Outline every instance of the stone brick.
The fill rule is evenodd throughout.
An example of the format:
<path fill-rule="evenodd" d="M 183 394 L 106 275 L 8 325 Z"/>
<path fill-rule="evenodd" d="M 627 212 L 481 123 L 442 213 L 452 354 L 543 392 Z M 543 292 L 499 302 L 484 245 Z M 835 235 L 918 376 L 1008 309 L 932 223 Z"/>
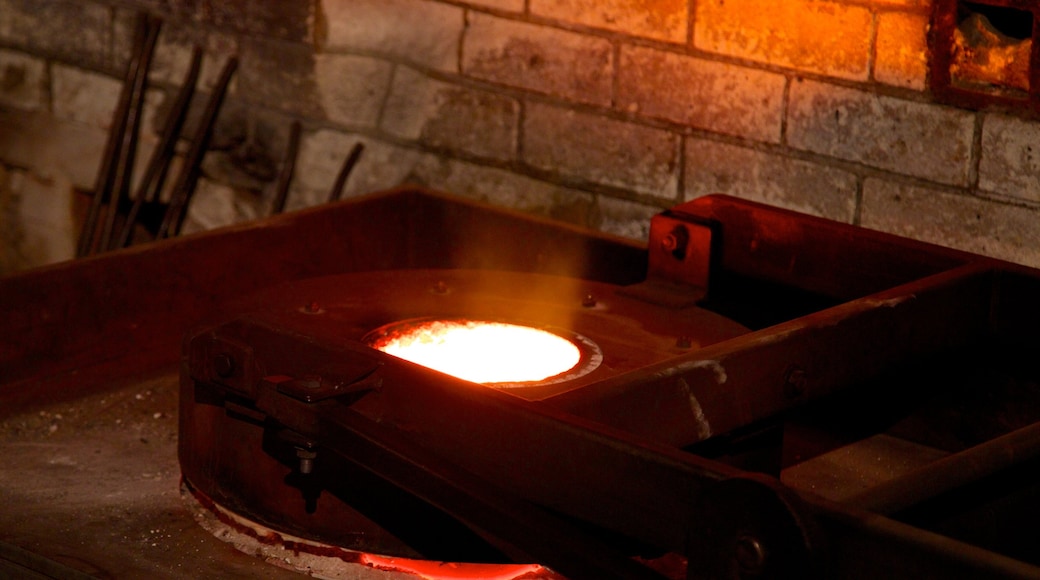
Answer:
<path fill-rule="evenodd" d="M 314 38 L 314 27 L 316 20 L 318 0 L 286 2 L 282 0 L 251 0 L 246 3 L 244 29 L 248 32 L 258 35 L 270 36 L 291 41 L 312 43 Z"/>
<path fill-rule="evenodd" d="M 911 8 L 921 8 L 930 7 L 932 0 L 867 0 L 864 4 L 874 7 L 874 6 L 884 8 L 892 7 Z"/>
<path fill-rule="evenodd" d="M 52 70 L 52 88 L 53 112 L 57 118 L 82 123 L 101 128 L 108 128 L 111 124 L 113 113 L 119 100 L 123 82 L 104 75 L 62 65 L 53 65 Z"/>
<path fill-rule="evenodd" d="M 657 212 L 637 203 L 612 200 L 596 202 L 592 193 L 547 182 L 506 170 L 464 161 L 440 157 L 396 146 L 366 137 L 326 130 L 304 135 L 298 158 L 296 175 L 287 208 L 292 209 L 323 203 L 347 153 L 359 141 L 365 143 L 365 151 L 345 187 L 344 198 L 407 184 L 422 186 L 587 227 L 597 227 L 615 234 L 638 238 L 645 237 L 644 225 L 637 225 Z"/>
<path fill-rule="evenodd" d="M 979 168 L 979 189 L 986 191 L 996 193 L 1031 201 L 1040 201 L 1040 124 L 1002 115 L 987 115 L 984 120 L 982 136 L 982 153 Z"/>
<path fill-rule="evenodd" d="M 483 166 L 468 162 L 427 156 L 418 163 L 410 176 L 410 181 L 416 184 L 489 203 L 551 218 L 583 226 L 589 226 L 595 198 L 591 193 L 549 183 L 501 169 Z"/>
<path fill-rule="evenodd" d="M 288 3 L 283 0 L 161 0 L 163 11 L 170 13 L 174 20 L 204 24 L 208 27 L 217 28 L 236 33 L 245 33 L 252 36 L 311 43 L 317 21 L 318 0 L 296 0 Z"/>
<path fill-rule="evenodd" d="M 31 268 L 71 259 L 75 253 L 75 228 L 73 223 L 71 207 L 74 194 L 70 182 L 59 178 L 43 178 L 30 172 L 16 171 L 0 171 L 0 231 L 0 242 L 4 247 L 0 248 L 0 272 Z"/>
<path fill-rule="evenodd" d="M 643 0 L 639 1 L 625 0 L 530 0 L 530 12 L 535 15 L 562 20 L 578 24 L 620 32 L 629 35 L 676 43 L 686 43 L 688 12 L 688 0 Z"/>
<path fill-rule="evenodd" d="M 759 0 L 705 0 L 697 2 L 695 19 L 694 44 L 698 49 L 841 78 L 863 80 L 867 79 L 873 16 L 867 8 L 846 3 L 823 0 L 788 0 L 781 2 L 763 2 Z"/>
<path fill-rule="evenodd" d="M 317 82 L 315 78 L 315 55 L 309 47 L 301 44 L 276 41 L 243 41 L 239 68 L 237 72 L 237 87 L 239 96 L 253 104 L 305 116 L 314 117 L 322 115 L 322 106 L 318 99 Z"/>
<path fill-rule="evenodd" d="M 13 189 L 12 184 L 14 173 L 0 163 L 0 277 L 27 267 L 28 261 L 22 253 L 20 245 L 24 235 L 18 209 L 20 197 Z"/>
<path fill-rule="evenodd" d="M 246 16 L 249 4 L 258 1 L 262 2 L 268 0 L 165 0 L 163 2 L 176 17 L 196 23 L 238 32 L 246 29 Z"/>
<path fill-rule="evenodd" d="M 0 14 L 4 14 L 4 18 L 0 20 L 0 39 L 7 44 L 23 44 L 27 43 L 31 30 L 17 24 L 23 23 L 26 17 L 20 13 L 25 11 L 28 0 L 0 0 Z"/>
<path fill-rule="evenodd" d="M 861 224 L 866 227 L 1040 268 L 1040 228 L 1036 227 L 1036 211 L 970 196 L 893 183 L 876 179 L 868 179 L 864 185 L 861 213 Z"/>
<path fill-rule="evenodd" d="M 596 199 L 596 214 L 592 226 L 603 232 L 622 237 L 644 242 L 648 240 L 650 221 L 653 216 L 661 212 L 665 208 L 601 195 Z"/>
<path fill-rule="evenodd" d="M 400 147 L 392 144 L 372 139 L 367 141 L 362 159 L 352 175 L 344 193 L 344 197 L 358 195 L 397 187 L 403 184 L 415 182 L 416 167 L 431 156 L 419 150 Z"/>
<path fill-rule="evenodd" d="M 363 56 L 318 54 L 315 58 L 315 78 L 317 82 L 318 96 L 326 117 L 336 123 L 369 127 L 374 127 L 392 81 L 393 65 L 388 62 Z"/>
<path fill-rule="evenodd" d="M 250 110 L 242 103 L 234 99 L 225 99 L 214 123 L 209 150 L 229 150 L 245 142 L 250 138 L 251 125 L 252 119 L 258 114 L 255 110 Z M 200 124 L 203 120 L 204 110 L 211 95 L 202 94 L 196 96 L 191 105 L 181 133 L 182 138 L 190 138 L 198 133 Z M 165 103 L 164 114 L 168 109 L 172 95 Z"/>
<path fill-rule="evenodd" d="M 857 187 L 855 175 L 833 168 L 736 146 L 691 138 L 685 142 L 685 199 L 690 200 L 707 194 L 722 193 L 848 223 L 852 223 L 855 211 Z"/>
<path fill-rule="evenodd" d="M 67 180 L 59 178 L 42 178 L 31 173 L 17 172 L 20 179 L 16 179 L 14 188 L 22 193 L 21 213 L 22 223 L 37 227 L 40 230 L 63 231 L 71 235 L 73 229 L 71 215 L 71 209 L 73 194 L 72 185 Z M 61 259 L 73 257 L 71 252 L 59 252 Z M 66 239 L 62 247 L 72 250 Z"/>
<path fill-rule="evenodd" d="M 70 182 L 73 186 L 82 189 L 89 189 L 93 187 L 107 133 L 101 128 L 68 122 L 59 122 L 54 117 L 44 114 L 0 110 L 0 158 L 9 164 L 29 170 L 45 179 Z"/>
<path fill-rule="evenodd" d="M 974 120 L 971 113 L 947 107 L 908 101 L 810 81 L 800 81 L 792 84 L 789 102 L 787 141 L 793 147 L 900 173 L 955 185 L 967 185 Z"/>
<path fill-rule="evenodd" d="M 243 35 L 231 29 L 220 29 L 200 26 L 198 21 L 167 18 L 163 21 L 149 70 L 149 82 L 159 82 L 179 85 L 188 71 L 193 46 L 198 45 L 203 49 L 204 56 L 200 72 L 198 85 L 200 89 L 209 90 L 216 84 L 225 60 L 231 56 L 238 56 L 241 52 L 238 42 Z M 128 64 L 132 56 L 134 37 L 139 11 L 129 10 L 116 10 L 113 26 L 113 45 L 110 69 L 121 79 L 125 77 Z"/>
<path fill-rule="evenodd" d="M 368 141 L 357 136 L 330 130 L 320 130 L 315 132 L 303 131 L 301 135 L 290 199 L 306 197 L 310 205 L 326 199 L 341 165 L 355 143 Z M 359 163 L 366 163 L 367 157 L 363 155 Z"/>
<path fill-rule="evenodd" d="M 473 6 L 511 11 L 519 13 L 524 11 L 525 7 L 525 0 L 466 0 L 465 4 Z"/>
<path fill-rule="evenodd" d="M 289 143 L 294 117 L 277 111 L 260 111 L 256 109 L 245 109 L 242 121 L 244 132 L 236 150 L 232 147 L 232 154 L 237 158 L 236 163 L 247 176 L 246 183 L 251 180 L 274 185 Z M 309 130 L 309 124 L 303 123 L 301 129 L 301 141 Z"/>
<path fill-rule="evenodd" d="M 531 103 L 527 107 L 523 133 L 522 159 L 537 168 L 564 176 L 627 189 L 656 196 L 665 199 L 675 199 L 677 191 L 679 137 L 674 134 L 661 130 L 544 105 Z"/>
<path fill-rule="evenodd" d="M 286 154 L 291 126 L 291 119 L 286 115 L 273 112 L 241 108 L 230 102 L 231 106 L 221 110 L 209 149 L 204 159 L 202 169 L 204 175 L 212 181 L 233 188 L 244 200 L 248 197 L 264 198 L 268 204 L 274 196 L 274 186 Z M 298 172 L 293 179 L 299 179 Z"/>
<path fill-rule="evenodd" d="M 289 3 L 282 0 L 161 0 L 162 7 L 173 12 L 174 19 L 235 33 L 240 33 L 295 42 L 312 42 L 318 0 L 295 0 Z"/>
<path fill-rule="evenodd" d="M 53 116 L 35 115 L 23 122 L 15 123 L 20 129 L 43 131 L 42 136 L 11 133 L 18 136 L 13 141 L 18 144 L 10 149 L 25 148 L 31 161 L 17 164 L 31 169 L 45 179 L 67 179 L 78 188 L 88 190 L 93 187 L 118 96 L 119 88 L 102 90 L 111 80 L 102 76 L 54 64 L 53 71 L 55 82 Z M 160 90 L 149 90 L 146 95 L 135 157 L 135 179 L 139 179 L 144 165 L 151 155 L 157 141 L 157 115 L 164 96 Z M 0 159 L 7 160 L 18 159 L 21 155 L 10 156 L 0 148 Z"/>
<path fill-rule="evenodd" d="M 925 90 L 928 67 L 928 52 L 926 35 L 928 28 L 928 15 L 919 13 L 883 12 L 879 14 L 876 47 L 874 78 L 883 83 L 918 90 Z"/>
<path fill-rule="evenodd" d="M 182 228 L 182 235 L 248 222 L 269 215 L 269 205 L 256 196 L 249 193 L 238 191 L 233 188 L 203 177 L 198 183 Z"/>
<path fill-rule="evenodd" d="M 284 157 L 285 148 L 280 149 L 283 155 L 276 160 L 271 157 L 266 147 L 245 144 L 233 149 L 210 149 L 204 157 L 200 171 L 210 180 L 238 190 L 251 192 L 258 196 L 274 181 Z"/>
<path fill-rule="evenodd" d="M 399 66 L 396 71 L 393 86 L 382 116 L 381 128 L 397 136 L 434 147 L 502 160 L 512 160 L 515 156 L 518 126 L 519 104 L 513 99 L 492 93 L 467 89 L 456 85 L 432 79 L 407 67 Z"/>
<path fill-rule="evenodd" d="M 108 59 L 111 36 L 111 9 L 100 3 L 59 0 L 0 0 L 0 44 L 26 49 L 33 53 L 43 53 L 75 65 L 92 68 L 103 68 L 111 66 Z"/>
<path fill-rule="evenodd" d="M 319 43 L 319 47 L 327 51 L 363 50 L 391 56 L 422 66 L 453 72 L 458 70 L 458 46 L 463 27 L 463 8 L 426 0 L 321 0 L 327 34 L 324 43 Z"/>
<path fill-rule="evenodd" d="M 551 28 L 518 22 L 476 13 L 471 13 L 463 44 L 462 67 L 464 73 L 477 78 L 565 98 L 579 102 L 603 105 L 609 105 L 611 100 L 612 50 L 610 43 L 604 39 Z"/>
<path fill-rule="evenodd" d="M 312 133 L 304 133 L 301 139 L 292 191 L 290 195 L 288 207 L 292 208 L 313 205 L 325 202 L 345 159 L 356 143 L 362 143 L 365 147 L 360 159 L 347 181 L 343 194 L 344 199 L 370 192 L 394 187 L 409 180 L 416 164 L 425 154 L 415 150 L 398 147 L 369 137 L 329 130 L 322 130 Z"/>
<path fill-rule="evenodd" d="M 51 71 L 52 81 L 52 111 L 56 118 L 85 124 L 108 130 L 112 123 L 122 88 L 122 82 L 103 75 L 60 65 L 52 65 Z M 156 88 L 146 91 L 140 135 L 141 141 L 146 141 L 160 130 L 156 116 L 164 97 L 164 93 Z M 193 112 L 197 115 L 201 113 L 201 106 L 197 106 Z"/>
<path fill-rule="evenodd" d="M 126 10 L 116 9 L 112 24 L 112 46 L 109 58 L 110 68 L 113 72 L 117 72 L 120 78 L 125 78 L 127 67 L 134 51 L 134 43 L 139 14 L 136 10 Z M 160 49 L 163 37 L 168 35 L 168 31 L 171 26 L 164 21 L 155 47 L 149 72 L 149 78 L 152 78 L 152 73 L 160 56 Z"/>
<path fill-rule="evenodd" d="M 620 56 L 618 92 L 618 106 L 623 110 L 643 116 L 668 120 L 698 128 L 770 142 L 778 142 L 781 135 L 783 92 L 786 81 L 782 75 L 689 57 L 659 50 L 624 46 Z"/>
<path fill-rule="evenodd" d="M 231 56 L 238 56 L 248 49 L 240 48 L 237 37 L 171 22 L 164 25 L 156 47 L 149 73 L 149 81 L 155 83 L 166 83 L 180 87 L 187 74 L 194 46 L 199 45 L 204 51 L 197 84 L 198 90 L 211 91 L 217 83 L 227 58 Z M 234 92 L 239 78 L 243 72 L 239 70 L 232 79 L 230 91 Z M 117 37 L 121 37 L 120 28 L 117 23 Z M 125 67 L 118 70 L 124 71 Z"/>
<path fill-rule="evenodd" d="M 0 104 L 26 110 L 37 110 L 45 107 L 45 92 L 47 80 L 46 73 L 46 63 L 41 59 L 32 57 L 27 54 L 0 49 Z"/>
<path fill-rule="evenodd" d="M 165 23 L 159 37 L 149 72 L 149 82 L 169 84 L 179 86 L 183 81 L 190 67 L 191 57 L 194 44 L 201 40 L 200 31 L 190 27 L 179 26 L 175 23 Z M 117 38 L 122 38 L 124 34 L 120 25 L 117 20 L 116 31 Z"/>

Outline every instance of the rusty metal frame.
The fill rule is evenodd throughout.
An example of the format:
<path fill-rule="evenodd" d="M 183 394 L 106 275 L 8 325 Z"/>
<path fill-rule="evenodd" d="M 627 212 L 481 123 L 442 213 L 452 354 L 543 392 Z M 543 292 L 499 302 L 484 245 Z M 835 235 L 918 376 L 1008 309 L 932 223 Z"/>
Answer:
<path fill-rule="evenodd" d="M 182 398 L 210 404 L 245 396 L 266 419 L 316 443 L 319 458 L 330 453 L 357 463 L 467 523 L 509 550 L 549 564 L 571 577 L 642 577 L 646 571 L 629 568 L 630 562 L 574 530 L 566 534 L 577 542 L 548 541 L 554 529 L 570 529 L 541 510 L 561 514 L 690 558 L 690 577 L 873 577 L 892 568 L 925 570 L 937 576 L 965 574 L 992 577 L 1032 577 L 1040 569 L 858 509 L 794 494 L 771 478 L 739 471 L 609 425 L 433 373 L 355 344 L 331 344 L 309 337 L 303 328 L 279 328 L 260 319 L 244 319 L 204 333 L 190 342 Z M 676 365 L 687 384 L 715 384 L 715 377 L 698 376 L 696 359 L 738 367 L 778 358 L 772 347 L 786 353 L 803 352 L 809 339 L 820 359 L 835 359 L 841 373 L 861 374 L 928 351 L 988 339 L 993 331 L 988 305 L 998 277 L 988 267 L 966 266 L 940 278 L 913 284 L 912 308 L 904 311 L 893 298 L 870 298 L 858 309 L 835 309 L 800 333 L 778 328 L 771 341 L 750 334 L 739 346 L 725 345 L 744 357 L 734 364 L 710 349 Z M 899 343 L 877 350 L 836 339 L 841 334 L 862 337 L 875 334 L 864 325 L 893 325 L 895 335 L 907 333 L 956 304 L 986 305 L 984 317 L 947 318 L 952 324 L 914 336 L 915 345 Z M 276 372 L 275 379 L 213 383 L 214 364 L 191 347 L 196 341 L 253 344 L 248 360 L 231 366 Z M 735 377 L 728 387 L 749 397 L 777 392 L 777 399 L 760 401 L 760 415 L 784 412 L 780 383 L 755 376 Z M 214 464 L 189 433 L 182 442 L 187 479 L 228 492 L 216 474 L 196 466 Z M 704 412 L 710 421 L 747 410 L 748 401 L 705 399 Z M 314 360 L 334 360 L 341 370 L 331 381 L 315 377 L 286 389 L 291 377 L 318 368 Z M 977 451 L 949 458 L 944 468 L 960 473 Z M 925 482 L 931 471 L 915 475 L 910 487 L 917 494 L 937 491 Z M 891 549 L 892 558 L 872 563 L 858 549 L 874 553 Z M 305 390 L 328 388 L 321 385 L 338 385 L 336 392 L 308 397 Z M 813 388 L 801 395 L 805 400 L 826 395 L 825 389 Z M 810 338 L 816 331 L 835 326 L 834 336 Z M 1035 445 L 1032 428 L 1014 436 Z M 423 482 L 419 466 L 427 466 L 435 482 Z M 200 389 L 221 391 L 216 397 L 198 395 Z M 754 343 L 777 344 L 765 349 L 745 348 Z M 612 562 L 609 573 L 591 562 Z M 841 375 L 834 382 L 849 385 L 849 376 Z M 649 369 L 635 384 L 660 371 Z M 883 311 L 880 320 L 863 313 Z M 524 433 L 524 437 L 503 437 L 502 433 Z M 196 411 L 183 410 L 188 421 Z"/>
<path fill-rule="evenodd" d="M 221 424 L 220 437 L 252 433 L 260 446 L 273 426 L 282 444 L 308 451 L 288 461 L 316 461 L 331 454 L 361 465 L 458 517 L 506 553 L 527 554 L 566 566 L 569 556 L 604 557 L 621 578 L 645 573 L 603 546 L 599 531 L 553 548 L 529 532 L 560 520 L 639 538 L 649 545 L 691 556 L 690 577 L 783 574 L 791 569 L 822 577 L 937 576 L 1038 577 L 1037 567 L 867 511 L 792 492 L 771 480 L 684 451 L 706 435 L 622 411 L 650 397 L 669 408 L 696 398 L 716 434 L 763 422 L 825 397 L 900 361 L 996 338 L 1012 342 L 1029 338 L 1040 320 L 1040 276 L 1033 270 L 722 196 L 703 198 L 674 210 L 671 215 L 721 226 L 712 232 L 709 301 L 718 304 L 745 279 L 813 296 L 815 306 L 788 320 L 683 356 L 677 364 L 662 364 L 536 404 L 385 361 L 361 344 L 325 344 L 300 329 L 249 318 L 238 297 L 285 282 L 348 272 L 417 268 L 479 268 L 567 274 L 623 285 L 643 281 L 648 265 L 646 250 L 635 244 L 429 192 L 407 189 L 273 218 L 262 227 L 244 226 L 100 256 L 0 280 L 0 396 L 6 414 L 46 401 L 99 390 L 116 381 L 178 362 L 181 336 L 190 335 L 182 380 L 181 421 Z M 415 485 L 409 466 L 434 464 L 444 487 Z M 503 531 L 485 518 L 506 513 L 526 521 L 526 533 Z M 359 364 L 341 366 L 331 379 L 311 363 L 331 354 Z M 488 499 L 482 508 L 458 501 L 462 489 Z M 536 469 L 536 477 L 516 478 L 511 458 Z M 523 441 L 495 437 L 504 430 L 529 434 Z M 1032 431 L 1022 431 L 1016 447 L 1032 446 Z M 483 442 L 476 450 L 459 451 L 475 435 Z M 860 498 L 872 510 L 886 501 Z M 489 252 L 458 253 L 473 244 Z M 204 482 L 188 463 L 186 477 Z M 249 477 L 265 474 L 259 459 Z M 525 516 L 517 506 L 541 506 Z M 283 470 L 286 456 L 269 459 Z M 971 452 L 950 461 L 971 461 Z M 266 340 L 243 340 L 258 332 Z"/>

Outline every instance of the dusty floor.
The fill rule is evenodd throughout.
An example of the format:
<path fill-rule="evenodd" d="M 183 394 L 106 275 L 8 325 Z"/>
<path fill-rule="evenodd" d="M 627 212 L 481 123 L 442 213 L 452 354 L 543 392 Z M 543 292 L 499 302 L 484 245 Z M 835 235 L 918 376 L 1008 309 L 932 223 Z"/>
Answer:
<path fill-rule="evenodd" d="M 25 550 L 98 578 L 242 578 L 285 579 L 305 577 L 239 552 L 197 525 L 180 493 L 180 472 L 176 455 L 177 423 L 177 374 L 170 373 L 103 393 L 39 409 L 0 421 L 0 544 L 7 545 L 6 552 L 0 548 L 0 564 L 11 560 L 12 551 Z M 0 577 L 9 573 L 0 565 Z"/>

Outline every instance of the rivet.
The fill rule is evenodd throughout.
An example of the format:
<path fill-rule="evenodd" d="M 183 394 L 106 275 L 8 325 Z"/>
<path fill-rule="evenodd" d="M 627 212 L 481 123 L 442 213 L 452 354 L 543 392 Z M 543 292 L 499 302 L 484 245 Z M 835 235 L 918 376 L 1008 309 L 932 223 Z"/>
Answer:
<path fill-rule="evenodd" d="M 784 376 L 783 393 L 788 399 L 798 399 L 802 397 L 806 394 L 808 380 L 806 371 L 802 368 L 797 366 L 792 366 L 787 369 Z"/>
<path fill-rule="evenodd" d="M 735 548 L 735 559 L 742 574 L 751 575 L 756 575 L 762 572 L 766 559 L 765 551 L 759 540 L 753 536 L 747 535 L 743 535 L 737 538 Z"/>
<path fill-rule="evenodd" d="M 583 298 L 581 303 L 583 307 L 587 308 L 591 308 L 597 306 L 597 301 L 595 297 L 591 293 L 587 293 Z"/>
<path fill-rule="evenodd" d="M 233 375 L 235 368 L 235 361 L 229 354 L 221 353 L 214 357 L 213 362 L 213 366 L 214 370 L 219 377 L 228 378 Z"/>
<path fill-rule="evenodd" d="M 676 347 L 684 349 L 688 349 L 692 347 L 692 340 L 690 336 L 681 335 L 676 340 Z"/>
<path fill-rule="evenodd" d="M 445 294 L 448 292 L 448 288 L 447 284 L 443 281 L 437 281 L 431 289 L 432 292 L 436 294 Z"/>

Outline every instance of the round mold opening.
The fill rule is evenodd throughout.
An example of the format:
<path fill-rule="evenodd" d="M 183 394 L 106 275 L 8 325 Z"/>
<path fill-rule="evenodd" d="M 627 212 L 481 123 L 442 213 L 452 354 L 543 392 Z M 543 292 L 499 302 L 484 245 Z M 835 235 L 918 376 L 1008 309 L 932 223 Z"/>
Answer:
<path fill-rule="evenodd" d="M 363 342 L 375 349 L 425 367 L 465 380 L 499 388 L 522 387 L 557 383 L 583 376 L 598 367 L 602 360 L 602 353 L 594 342 L 580 335 L 556 329 L 520 323 L 492 320 L 422 318 L 400 321 L 375 329 L 363 338 Z"/>

